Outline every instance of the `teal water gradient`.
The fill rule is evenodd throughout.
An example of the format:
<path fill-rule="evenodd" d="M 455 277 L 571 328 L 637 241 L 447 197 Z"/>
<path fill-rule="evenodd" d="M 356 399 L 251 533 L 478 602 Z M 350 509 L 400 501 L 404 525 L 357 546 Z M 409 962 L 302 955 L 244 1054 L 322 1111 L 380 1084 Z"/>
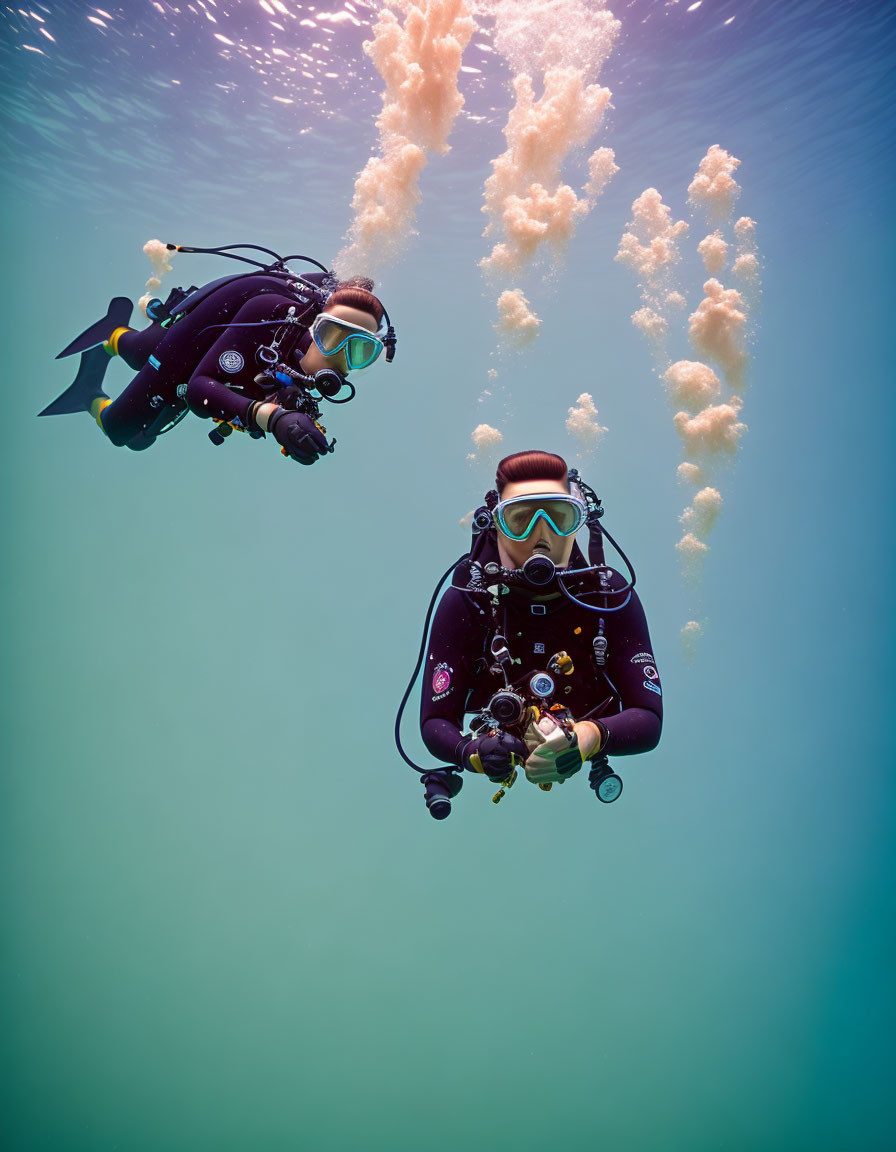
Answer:
<path fill-rule="evenodd" d="M 34 185 L 35 155 L 6 157 L 2 1130 L 12 1149 L 888 1149 L 893 1143 L 893 760 L 887 728 L 892 629 L 892 25 L 875 26 L 869 8 L 803 5 L 804 39 L 773 27 L 775 5 L 744 8 L 744 29 L 721 46 L 698 39 L 688 70 L 684 32 L 662 85 L 665 47 L 633 25 L 605 77 L 618 106 L 606 136 L 622 170 L 583 226 L 553 292 L 539 297 L 540 340 L 525 359 L 493 360 L 491 304 L 475 263 L 484 254 L 477 211 L 498 128 L 484 142 L 460 123 L 453 153 L 425 171 L 418 239 L 382 281 L 399 333 L 395 365 L 372 368 L 356 401 L 332 416 L 337 454 L 309 470 L 289 467 L 269 446 L 235 439 L 213 450 L 199 422 L 188 422 L 141 455 L 112 449 L 86 419 L 35 420 L 34 413 L 69 382 L 51 356 L 100 312 L 110 294 L 141 294 L 150 235 L 190 243 L 251 241 L 328 257 L 338 248 L 370 126 L 327 126 L 295 141 L 285 161 L 258 186 L 242 170 L 205 200 L 178 196 L 176 162 L 130 185 L 105 177 L 102 157 L 83 166 L 65 196 L 65 162 L 38 150 L 52 176 L 49 189 Z M 391 743 L 392 723 L 433 583 L 466 543 L 458 524 L 489 482 L 464 460 L 478 395 L 496 363 L 508 402 L 497 406 L 508 451 L 538 443 L 586 464 L 636 568 L 662 674 L 668 718 L 658 751 L 622 765 L 625 792 L 610 808 L 597 805 L 580 777 L 548 795 L 518 786 L 497 809 L 470 779 L 450 820 L 438 826 L 425 815 L 418 785 Z M 701 611 L 709 620 L 695 665 L 678 654 L 678 631 L 692 606 L 675 564 L 682 457 L 646 351 L 628 317 L 638 302 L 629 274 L 612 260 L 631 200 L 652 183 L 683 212 L 687 182 L 712 142 L 743 159 L 741 210 L 756 219 L 764 263 L 762 311 L 743 417 L 750 427 L 710 544 Z M 589 463 L 562 430 L 568 405 L 590 390 L 610 431 Z M 459 336 L 451 361 L 427 357 L 445 298 Z M 227 266 L 179 260 L 171 283 L 202 282 Z M 289 178 L 289 156 L 318 158 L 311 185 Z M 589 331 L 600 345 L 557 353 L 560 336 Z M 273 137 L 260 137 L 259 164 L 285 160 Z M 38 106 L 37 78 L 23 76 L 19 98 Z M 654 136 L 630 109 L 652 106 Z M 329 137 L 357 130 L 354 153 Z M 226 154 L 226 121 L 208 146 Z M 744 85 L 715 101 L 726 75 Z"/>

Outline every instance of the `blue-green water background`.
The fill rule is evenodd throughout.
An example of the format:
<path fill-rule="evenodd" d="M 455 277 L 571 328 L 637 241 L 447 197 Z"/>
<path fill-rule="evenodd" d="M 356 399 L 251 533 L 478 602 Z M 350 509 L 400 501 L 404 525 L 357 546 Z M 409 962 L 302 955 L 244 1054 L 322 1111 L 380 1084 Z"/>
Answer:
<path fill-rule="evenodd" d="M 240 440 L 214 450 L 193 420 L 140 456 L 111 448 L 85 418 L 36 421 L 34 414 L 70 381 L 52 355 L 119 293 L 139 295 L 149 270 L 140 247 L 151 235 L 197 245 L 245 240 L 331 259 L 348 224 L 352 179 L 372 148 L 380 82 L 359 46 L 365 32 L 342 24 L 329 40 L 344 73 L 313 108 L 275 103 L 257 72 L 222 61 L 206 20 L 137 3 L 114 7 L 106 32 L 86 20 L 87 6 L 40 5 L 56 45 L 30 36 L 26 19 L 4 13 L 5 498 L 2 1126 L 14 1149 L 891 1149 L 894 1011 L 892 669 L 893 23 L 888 3 L 704 4 L 693 13 L 642 2 L 618 10 L 625 36 L 602 76 L 615 98 L 603 137 L 622 167 L 536 306 L 544 321 L 538 343 L 524 358 L 493 360 L 492 297 L 482 294 L 481 188 L 508 106 L 507 78 L 495 56 L 465 92 L 478 121 L 459 120 L 450 154 L 424 171 L 418 237 L 380 283 L 401 338 L 395 365 L 373 369 L 356 402 L 332 417 L 338 453 L 312 469 L 291 468 L 267 445 Z M 499 366 L 509 409 L 491 411 L 509 450 L 544 445 L 584 464 L 636 566 L 664 681 L 667 723 L 660 749 L 625 765 L 625 796 L 611 809 L 597 805 L 581 777 L 547 796 L 520 786 L 496 809 L 470 780 L 449 821 L 436 825 L 390 743 L 393 712 L 411 667 L 431 586 L 465 541 L 457 522 L 487 486 L 489 469 L 464 462 L 487 367 Z M 740 156 L 741 211 L 757 219 L 765 273 L 744 421 L 749 425 L 695 605 L 673 558 L 684 494 L 673 481 L 681 452 L 645 346 L 628 321 L 638 290 L 612 257 L 635 195 L 655 184 L 680 215 L 696 164 L 712 142 Z M 594 458 L 583 461 L 562 428 L 567 406 L 591 390 L 609 432 Z M 168 283 L 200 282 L 229 270 L 211 258 L 181 257 Z M 678 630 L 695 608 L 708 626 L 693 667 L 679 653 Z M 231 6 L 227 28 L 260 21 L 255 5 Z M 450 357 L 430 352 L 447 321 L 454 334 Z"/>

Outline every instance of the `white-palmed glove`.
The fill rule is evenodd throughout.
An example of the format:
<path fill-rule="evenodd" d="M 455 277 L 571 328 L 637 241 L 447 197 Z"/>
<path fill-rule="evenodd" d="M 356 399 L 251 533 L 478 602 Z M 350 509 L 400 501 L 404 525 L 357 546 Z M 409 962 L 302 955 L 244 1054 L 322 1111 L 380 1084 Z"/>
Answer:
<path fill-rule="evenodd" d="M 539 720 L 531 721 L 523 737 L 530 753 L 525 763 L 525 773 L 528 780 L 534 784 L 561 783 L 580 770 L 583 761 L 599 747 L 601 735 L 597 726 L 589 722 L 583 722 L 574 726 L 575 738 L 571 743 L 565 731 L 549 716 L 544 716 Z"/>

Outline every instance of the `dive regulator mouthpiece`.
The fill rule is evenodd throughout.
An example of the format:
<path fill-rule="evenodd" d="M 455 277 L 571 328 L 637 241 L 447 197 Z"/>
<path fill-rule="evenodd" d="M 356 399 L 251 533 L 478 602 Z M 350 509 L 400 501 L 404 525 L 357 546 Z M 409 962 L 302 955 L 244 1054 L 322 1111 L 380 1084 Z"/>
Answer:
<path fill-rule="evenodd" d="M 533 555 L 528 558 L 522 567 L 522 573 L 527 582 L 532 585 L 538 587 L 546 586 L 555 578 L 556 568 L 552 560 L 545 556 Z"/>
<path fill-rule="evenodd" d="M 329 398 L 336 396 L 342 388 L 344 381 L 342 376 L 334 370 L 325 368 L 316 372 L 313 378 L 313 386 L 320 394 Z"/>

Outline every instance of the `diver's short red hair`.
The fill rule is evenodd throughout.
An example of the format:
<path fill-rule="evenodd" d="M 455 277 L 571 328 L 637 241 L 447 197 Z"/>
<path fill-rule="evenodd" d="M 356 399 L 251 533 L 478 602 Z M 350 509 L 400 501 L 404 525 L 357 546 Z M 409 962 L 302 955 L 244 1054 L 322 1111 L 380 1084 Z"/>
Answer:
<path fill-rule="evenodd" d="M 563 458 L 555 454 L 536 450 L 515 453 L 502 459 L 498 466 L 496 476 L 496 486 L 500 495 L 507 484 L 515 482 L 535 480 L 550 480 L 561 481 L 568 487 L 568 467 Z"/>
<path fill-rule="evenodd" d="M 379 299 L 370 291 L 375 283 L 367 277 L 356 277 L 351 280 L 340 282 L 328 298 L 325 307 L 334 304 L 340 304 L 366 312 L 372 315 L 378 327 L 384 317 L 384 308 Z"/>

